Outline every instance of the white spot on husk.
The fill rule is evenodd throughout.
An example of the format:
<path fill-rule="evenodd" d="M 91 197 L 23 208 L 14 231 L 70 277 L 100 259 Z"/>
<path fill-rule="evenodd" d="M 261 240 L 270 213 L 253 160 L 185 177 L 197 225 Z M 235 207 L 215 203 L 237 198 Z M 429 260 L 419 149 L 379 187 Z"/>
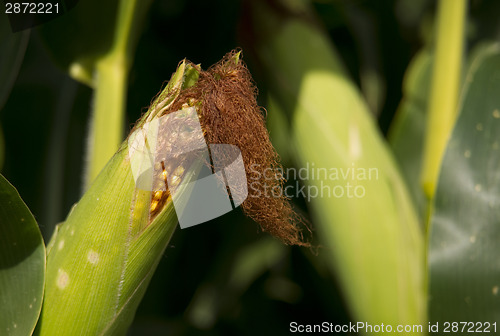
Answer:
<path fill-rule="evenodd" d="M 93 250 L 90 250 L 88 253 L 87 258 L 90 263 L 95 264 L 99 261 L 99 254 Z"/>
<path fill-rule="evenodd" d="M 58 288 L 62 289 L 65 289 L 69 283 L 69 276 L 64 270 L 60 269 L 58 271 L 57 284 L 56 282 Z"/>

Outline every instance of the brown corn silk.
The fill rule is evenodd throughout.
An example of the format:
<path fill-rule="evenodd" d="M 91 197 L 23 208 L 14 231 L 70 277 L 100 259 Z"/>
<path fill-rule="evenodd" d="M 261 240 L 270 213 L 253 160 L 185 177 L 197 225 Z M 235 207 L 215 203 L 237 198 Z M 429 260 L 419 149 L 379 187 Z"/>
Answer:
<path fill-rule="evenodd" d="M 241 151 L 246 173 L 248 192 L 248 196 L 241 206 L 245 214 L 257 222 L 263 230 L 282 240 L 285 244 L 294 245 L 311 246 L 303 238 L 299 224 L 304 224 L 303 219 L 293 210 L 289 201 L 282 191 L 285 180 L 282 174 L 278 173 L 280 168 L 279 157 L 271 143 L 265 124 L 262 108 L 258 106 L 256 98 L 258 91 L 246 66 L 240 59 L 237 51 L 231 51 L 221 61 L 204 72 L 198 65 L 190 64 L 199 71 L 199 79 L 195 85 L 180 92 L 179 96 L 170 104 L 163 114 L 167 114 L 181 109 L 187 105 L 196 106 L 204 134 L 209 144 L 229 144 L 237 146 Z M 279 190 L 278 196 L 271 190 Z M 239 192 L 232 190 L 232 194 Z"/>

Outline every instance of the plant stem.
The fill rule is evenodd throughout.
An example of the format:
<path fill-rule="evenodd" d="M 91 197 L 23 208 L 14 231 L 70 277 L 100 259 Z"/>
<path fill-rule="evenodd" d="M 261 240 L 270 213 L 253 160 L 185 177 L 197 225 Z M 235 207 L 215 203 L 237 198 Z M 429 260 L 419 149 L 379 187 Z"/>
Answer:
<path fill-rule="evenodd" d="M 442 158 L 456 118 L 457 104 L 461 78 L 461 72 L 463 56 L 464 32 L 464 27 L 466 8 L 466 0 L 440 0 L 438 9 L 437 32 L 434 67 L 432 76 L 431 89 L 424 153 L 422 176 L 422 183 L 424 191 L 429 199 L 433 198 L 438 178 Z"/>
<path fill-rule="evenodd" d="M 118 148 L 123 139 L 123 126 L 129 68 L 132 61 L 138 36 L 138 26 L 144 17 L 152 0 L 122 0 L 119 4 L 118 14 L 113 45 L 109 53 L 103 56 L 96 64 L 95 97 L 95 102 L 88 147 L 88 156 L 85 180 L 85 189 L 91 183 Z"/>
<path fill-rule="evenodd" d="M 97 74 L 95 93 L 95 102 L 89 142 L 89 151 L 88 170 L 86 173 L 86 187 L 92 182 L 109 159 L 115 152 L 122 140 L 123 116 L 124 112 L 127 77 L 127 71 L 124 65 L 123 57 L 119 53 L 115 53 L 101 60 L 96 64 Z"/>

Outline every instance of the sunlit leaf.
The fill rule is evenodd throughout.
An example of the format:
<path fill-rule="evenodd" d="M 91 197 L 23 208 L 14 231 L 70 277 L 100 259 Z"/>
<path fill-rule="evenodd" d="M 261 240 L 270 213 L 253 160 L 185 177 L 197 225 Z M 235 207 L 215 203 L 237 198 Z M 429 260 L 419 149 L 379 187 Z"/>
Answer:
<path fill-rule="evenodd" d="M 425 319 L 425 302 L 423 238 L 411 199 L 394 161 L 359 91 L 352 83 L 327 38 L 306 21 L 293 17 L 274 16 L 260 1 L 253 18 L 258 38 L 258 59 L 265 69 L 271 91 L 288 115 L 291 127 L 291 139 L 295 160 L 310 174 L 302 181 L 306 186 L 304 193 L 313 213 L 313 220 L 318 228 L 318 235 L 325 248 L 319 254 L 329 259 L 329 264 L 338 276 L 355 320 L 373 323 L 423 323 Z"/>

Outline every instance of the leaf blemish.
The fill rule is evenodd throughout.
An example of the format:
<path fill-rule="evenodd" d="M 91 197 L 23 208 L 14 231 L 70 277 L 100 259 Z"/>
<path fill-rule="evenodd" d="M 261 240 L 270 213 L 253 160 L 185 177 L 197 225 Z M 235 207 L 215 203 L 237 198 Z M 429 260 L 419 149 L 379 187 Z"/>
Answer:
<path fill-rule="evenodd" d="M 93 250 L 90 250 L 87 256 L 88 261 L 93 264 L 97 263 L 99 259 L 99 254 Z"/>
<path fill-rule="evenodd" d="M 58 271 L 58 275 L 56 285 L 61 289 L 65 289 L 69 283 L 69 276 L 64 270 L 60 269 Z"/>

